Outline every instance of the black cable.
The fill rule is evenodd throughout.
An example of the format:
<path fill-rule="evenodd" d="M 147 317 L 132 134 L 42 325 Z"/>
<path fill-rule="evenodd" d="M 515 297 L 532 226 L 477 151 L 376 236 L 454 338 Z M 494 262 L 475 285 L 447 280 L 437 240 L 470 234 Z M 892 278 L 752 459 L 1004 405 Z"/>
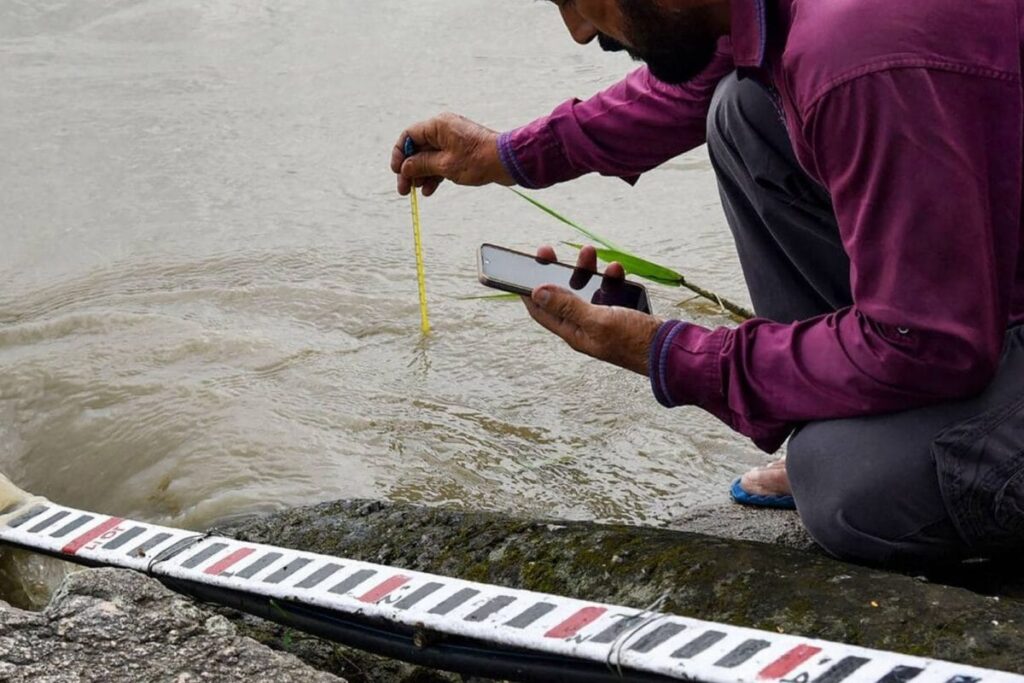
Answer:
<path fill-rule="evenodd" d="M 675 679 L 657 674 L 623 670 L 621 675 L 604 664 L 568 657 L 502 646 L 471 638 L 415 629 L 402 624 L 327 609 L 174 577 L 153 575 L 160 582 L 176 592 L 207 602 L 231 608 L 356 649 L 418 665 L 456 673 L 532 683 L 666 683 Z M 107 567 L 111 565 L 40 549 L 14 542 L 0 541 L 9 545 L 91 567 Z"/>
<path fill-rule="evenodd" d="M 529 683 L 665 683 L 673 679 L 659 675 L 624 670 L 621 676 L 602 663 L 506 647 L 469 638 L 421 631 L 403 625 L 233 590 L 160 576 L 161 581 L 174 590 L 208 602 L 233 608 L 353 648 L 414 664 L 452 672 Z"/>

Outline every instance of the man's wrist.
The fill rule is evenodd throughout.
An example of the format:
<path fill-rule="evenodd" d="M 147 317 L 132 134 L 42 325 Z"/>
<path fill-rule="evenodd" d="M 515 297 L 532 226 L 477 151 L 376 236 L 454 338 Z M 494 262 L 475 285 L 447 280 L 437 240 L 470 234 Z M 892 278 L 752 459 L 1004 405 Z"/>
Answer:
<path fill-rule="evenodd" d="M 527 189 L 533 189 L 535 186 L 526 175 L 513 149 L 512 138 L 516 130 L 500 133 L 497 137 L 498 160 L 502 170 L 509 180 L 509 185 L 518 185 Z"/>
<path fill-rule="evenodd" d="M 651 342 L 648 352 L 648 365 L 647 372 L 655 398 L 661 405 L 672 408 L 678 405 L 673 399 L 669 391 L 666 380 L 666 367 L 668 360 L 668 354 L 673 338 L 686 327 L 686 323 L 678 320 L 669 320 L 660 325 Z"/>

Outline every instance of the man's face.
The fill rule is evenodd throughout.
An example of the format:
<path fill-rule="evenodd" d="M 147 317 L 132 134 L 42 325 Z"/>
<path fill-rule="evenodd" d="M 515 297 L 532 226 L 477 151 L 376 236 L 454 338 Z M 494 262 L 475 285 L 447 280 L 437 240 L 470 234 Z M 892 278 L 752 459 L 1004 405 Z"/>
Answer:
<path fill-rule="evenodd" d="M 605 51 L 625 51 L 638 61 L 644 61 L 657 79 L 670 83 L 680 83 L 693 78 L 709 64 L 715 52 L 717 40 L 721 32 L 716 11 L 720 10 L 719 3 L 702 0 L 554 0 L 570 33 L 577 42 L 588 43 L 595 38 Z"/>

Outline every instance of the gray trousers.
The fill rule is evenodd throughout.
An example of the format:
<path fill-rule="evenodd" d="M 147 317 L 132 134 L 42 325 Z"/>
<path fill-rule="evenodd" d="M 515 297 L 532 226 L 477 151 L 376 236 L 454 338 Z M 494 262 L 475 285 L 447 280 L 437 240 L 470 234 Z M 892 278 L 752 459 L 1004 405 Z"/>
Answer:
<path fill-rule="evenodd" d="M 787 468 L 800 517 L 813 538 L 825 549 L 839 558 L 866 563 L 915 567 L 1024 550 L 1024 326 L 1008 331 L 1002 362 L 994 381 L 982 394 L 971 399 L 881 416 L 811 422 L 797 430 L 788 443 Z M 843 248 L 829 194 L 800 168 L 776 105 L 760 83 L 733 75 L 718 85 L 708 119 L 708 145 L 728 223 L 734 235 L 744 275 L 757 315 L 783 323 L 823 314 L 850 305 L 849 260 Z"/>

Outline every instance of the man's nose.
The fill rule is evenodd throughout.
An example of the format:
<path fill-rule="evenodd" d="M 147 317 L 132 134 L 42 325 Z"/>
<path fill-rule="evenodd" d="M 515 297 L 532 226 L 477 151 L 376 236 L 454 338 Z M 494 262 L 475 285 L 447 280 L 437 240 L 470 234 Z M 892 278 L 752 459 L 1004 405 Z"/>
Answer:
<path fill-rule="evenodd" d="M 563 21 L 567 29 L 575 42 L 582 45 L 586 45 L 595 39 L 598 35 L 598 30 L 587 20 L 580 16 L 578 12 L 570 6 L 564 6 L 560 8 Z"/>

